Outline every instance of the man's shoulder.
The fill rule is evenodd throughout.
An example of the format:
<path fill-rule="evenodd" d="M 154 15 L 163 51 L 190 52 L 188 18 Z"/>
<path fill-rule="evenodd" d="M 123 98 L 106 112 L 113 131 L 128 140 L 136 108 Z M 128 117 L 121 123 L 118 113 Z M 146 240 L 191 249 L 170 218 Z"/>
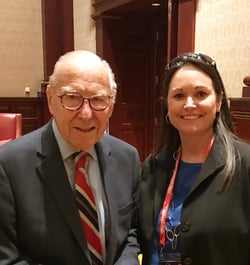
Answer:
<path fill-rule="evenodd" d="M 101 140 L 103 142 L 108 143 L 113 147 L 118 146 L 119 148 L 121 147 L 126 148 L 130 148 L 135 149 L 135 147 L 131 144 L 121 139 L 116 137 L 109 134 L 104 134 Z"/>
<path fill-rule="evenodd" d="M 10 141 L 2 146 L 1 146 L 0 150 L 0 154 L 2 152 L 8 151 L 8 153 L 13 152 L 11 151 L 15 152 L 15 150 L 23 150 L 21 151 L 27 150 L 31 148 L 34 148 L 34 146 L 37 146 L 40 141 L 42 133 L 47 130 L 47 124 L 45 125 L 28 133 L 24 134 L 17 138 Z"/>

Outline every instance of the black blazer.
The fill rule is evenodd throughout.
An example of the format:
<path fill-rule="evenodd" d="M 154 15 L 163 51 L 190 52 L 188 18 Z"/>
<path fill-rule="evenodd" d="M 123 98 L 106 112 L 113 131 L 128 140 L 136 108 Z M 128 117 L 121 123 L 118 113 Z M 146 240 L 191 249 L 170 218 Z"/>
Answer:
<path fill-rule="evenodd" d="M 236 163 L 240 165 L 240 169 L 236 172 L 231 187 L 226 191 L 218 192 L 218 188 L 223 177 L 220 173 L 225 163 L 224 155 L 227 150 L 223 148 L 219 139 L 216 139 L 211 151 L 200 172 L 193 184 L 189 193 L 184 202 L 181 214 L 181 236 L 180 234 L 182 264 L 201 265 L 250 265 L 250 145 L 235 142 L 239 153 Z M 174 161 L 171 153 L 163 152 L 155 159 L 150 159 L 146 161 L 143 167 L 141 190 L 142 199 L 139 214 L 139 219 L 138 230 L 143 256 L 143 265 L 148 264 L 152 240 L 151 240 L 158 213 L 161 207 L 174 165 Z"/>
<path fill-rule="evenodd" d="M 29 134 L 23 136 L 5 145 L 0 148 L 0 264 L 23 264 L 66 265 L 90 265 L 86 242 L 84 238 L 73 193 L 69 183 L 57 143 L 52 130 L 51 121 L 47 125 Z M 140 173 L 138 154 L 134 147 L 109 135 L 104 135 L 100 141 L 95 146 L 98 156 L 106 199 L 105 212 L 106 256 L 105 265 L 128 265 L 137 264 L 138 246 L 136 236 L 135 214 L 138 201 L 138 189 Z"/>

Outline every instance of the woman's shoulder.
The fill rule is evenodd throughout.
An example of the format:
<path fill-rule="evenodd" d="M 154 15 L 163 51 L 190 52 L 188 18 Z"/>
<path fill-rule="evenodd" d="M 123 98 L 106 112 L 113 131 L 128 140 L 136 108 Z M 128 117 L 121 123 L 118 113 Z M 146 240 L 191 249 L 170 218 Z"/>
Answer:
<path fill-rule="evenodd" d="M 245 155 L 250 158 L 250 144 L 242 140 L 236 140 L 235 143 L 235 145 L 238 151 L 241 155 Z"/>

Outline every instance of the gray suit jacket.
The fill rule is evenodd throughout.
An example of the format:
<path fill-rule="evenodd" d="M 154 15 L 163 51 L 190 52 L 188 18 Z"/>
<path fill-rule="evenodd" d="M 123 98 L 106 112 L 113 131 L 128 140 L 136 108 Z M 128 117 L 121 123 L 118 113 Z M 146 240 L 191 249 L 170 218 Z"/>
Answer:
<path fill-rule="evenodd" d="M 48 124 L 39 129 L 5 145 L 0 148 L 0 265 L 11 264 L 78 265 L 90 265 L 89 256 L 87 249 L 86 241 L 82 232 L 77 209 L 73 193 L 69 183 L 57 143 L 52 130 L 51 121 Z M 138 154 L 135 148 L 120 140 L 105 134 L 95 147 L 98 156 L 107 204 L 105 208 L 105 227 L 107 255 L 105 265 L 117 264 L 115 265 L 130 265 L 137 264 L 138 245 L 136 238 L 136 212 L 138 201 L 138 190 L 140 170 Z"/>

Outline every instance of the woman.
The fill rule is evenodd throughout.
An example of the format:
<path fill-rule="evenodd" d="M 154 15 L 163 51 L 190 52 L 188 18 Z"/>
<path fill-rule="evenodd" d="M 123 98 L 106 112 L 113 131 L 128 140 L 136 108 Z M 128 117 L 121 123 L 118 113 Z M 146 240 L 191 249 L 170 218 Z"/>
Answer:
<path fill-rule="evenodd" d="M 167 65 L 166 69 L 163 93 L 163 118 L 158 146 L 154 153 L 146 160 L 143 166 L 141 192 L 141 205 L 139 213 L 139 236 L 143 258 L 143 264 L 156 265 L 160 264 L 205 265 L 250 265 L 250 146 L 240 141 L 234 134 L 225 89 L 214 60 L 204 54 L 192 53 L 185 53 L 175 58 Z"/>

